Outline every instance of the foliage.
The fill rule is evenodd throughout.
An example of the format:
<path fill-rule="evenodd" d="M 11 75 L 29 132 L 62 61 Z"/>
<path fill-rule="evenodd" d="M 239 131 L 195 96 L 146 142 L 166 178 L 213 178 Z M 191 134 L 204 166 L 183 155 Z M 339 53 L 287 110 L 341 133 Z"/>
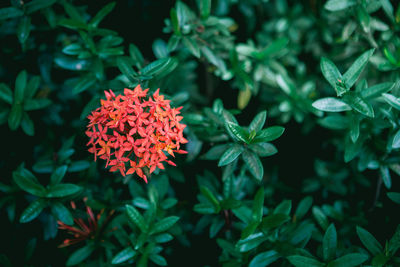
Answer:
<path fill-rule="evenodd" d="M 399 266 L 400 226 L 396 217 L 400 202 L 398 177 L 400 172 L 400 5 L 395 1 L 340 0 L 312 1 L 267 0 L 117 1 L 33 0 L 11 1 L 0 3 L 0 125 L 4 142 L 0 165 L 2 172 L 0 203 L 3 242 L 0 247 L 0 266 L 48 266 L 52 265 L 83 266 L 179 266 L 345 266 Z M 120 153 L 126 160 L 109 172 L 89 152 L 108 160 Z M 114 109 L 119 112 L 130 124 L 114 126 Z M 134 122 L 131 115 L 139 110 L 145 114 L 141 122 Z M 135 148 L 122 144 L 130 138 Z M 134 150 L 137 160 L 128 159 Z M 131 164 L 125 173 L 125 161 Z M 167 153 L 175 158 L 167 161 Z M 173 166 L 163 166 L 163 160 Z"/>

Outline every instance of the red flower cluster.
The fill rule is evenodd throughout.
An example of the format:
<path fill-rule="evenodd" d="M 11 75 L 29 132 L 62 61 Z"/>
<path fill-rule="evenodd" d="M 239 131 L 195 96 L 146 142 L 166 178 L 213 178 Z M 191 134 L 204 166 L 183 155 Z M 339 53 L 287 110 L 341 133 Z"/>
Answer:
<path fill-rule="evenodd" d="M 165 100 L 163 95 L 159 95 L 159 89 L 153 95 L 146 98 L 148 89 L 143 90 L 139 84 L 134 90 L 124 89 L 124 94 L 116 96 L 112 91 L 105 92 L 106 100 L 101 99 L 101 107 L 92 112 L 88 117 L 90 121 L 88 125 L 86 133 L 90 140 L 87 145 L 90 146 L 89 151 L 95 155 L 95 161 L 98 155 L 101 159 L 107 160 L 106 166 L 112 166 L 109 171 L 113 172 L 119 170 L 123 176 L 135 173 L 147 182 L 147 178 L 143 171 L 147 167 L 150 174 L 157 168 L 164 169 L 162 162 L 166 162 L 171 165 L 176 166 L 173 162 L 167 159 L 166 152 L 174 157 L 174 153 L 179 153 L 183 154 L 188 152 L 180 149 L 180 145 L 188 142 L 183 136 L 183 129 L 187 126 L 180 123 L 183 117 L 178 115 L 182 107 L 178 108 L 170 108 L 170 100 Z"/>
<path fill-rule="evenodd" d="M 104 210 L 101 210 L 101 212 L 95 216 L 92 210 L 89 206 L 86 206 L 87 219 L 87 223 L 81 218 L 74 218 L 74 221 L 77 227 L 68 225 L 60 221 L 57 221 L 59 230 L 67 230 L 69 234 L 73 235 L 73 238 L 64 239 L 63 243 L 58 246 L 60 248 L 75 244 L 88 239 L 94 239 L 99 232 L 101 228 L 105 225 L 113 214 L 114 210 L 111 211 L 103 224 L 99 227 L 99 222 Z M 71 206 L 75 211 L 76 207 L 75 202 L 71 201 Z M 85 204 L 88 198 L 84 198 Z"/>

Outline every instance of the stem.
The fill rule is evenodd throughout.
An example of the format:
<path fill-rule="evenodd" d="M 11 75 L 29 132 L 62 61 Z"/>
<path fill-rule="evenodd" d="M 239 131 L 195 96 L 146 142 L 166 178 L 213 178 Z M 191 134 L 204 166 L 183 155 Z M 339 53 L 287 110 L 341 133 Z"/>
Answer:
<path fill-rule="evenodd" d="M 374 200 L 372 205 L 370 209 L 369 210 L 370 212 L 373 211 L 376 205 L 379 198 L 382 184 L 382 181 L 383 183 L 381 175 L 379 173 L 379 177 L 377 183 L 376 191 Z"/>

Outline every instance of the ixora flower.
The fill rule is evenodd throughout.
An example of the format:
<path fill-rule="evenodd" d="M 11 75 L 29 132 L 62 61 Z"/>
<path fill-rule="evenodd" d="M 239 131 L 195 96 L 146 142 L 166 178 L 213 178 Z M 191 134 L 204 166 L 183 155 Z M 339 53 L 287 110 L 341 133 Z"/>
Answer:
<path fill-rule="evenodd" d="M 110 172 L 119 171 L 123 176 L 135 173 L 147 183 L 146 170 L 151 174 L 157 168 L 164 169 L 163 162 L 176 166 L 171 160 L 168 160 L 167 153 L 173 157 L 175 153 L 183 154 L 188 153 L 179 147 L 188 142 L 183 136 L 183 131 L 186 125 L 180 123 L 183 117 L 178 115 L 182 107 L 176 108 L 171 108 L 169 100 L 164 99 L 164 96 L 159 94 L 159 89 L 151 96 L 147 96 L 148 89 L 143 90 L 139 84 L 134 90 L 124 89 L 124 94 L 116 96 L 112 90 L 105 91 L 106 100 L 101 99 L 101 106 L 94 111 L 88 116 L 89 122 L 86 133 L 90 140 L 87 145 L 90 146 L 89 152 L 93 153 L 96 161 L 97 156 L 106 161 L 106 167 L 111 165 Z"/>
<path fill-rule="evenodd" d="M 94 239 L 98 234 L 101 230 L 103 226 L 107 223 L 114 212 L 112 209 L 109 214 L 104 221 L 102 218 L 102 222 L 100 226 L 99 225 L 100 220 L 105 210 L 101 210 L 99 214 L 95 215 L 90 207 L 86 206 L 87 219 L 87 223 L 81 218 L 74 218 L 74 221 L 77 226 L 71 226 L 64 223 L 60 221 L 57 221 L 59 230 L 67 230 L 69 234 L 73 235 L 73 238 L 69 238 L 64 240 L 62 244 L 59 245 L 59 248 L 66 247 L 80 242 L 89 239 Z M 76 207 L 75 202 L 71 201 L 71 206 L 75 211 Z M 88 198 L 84 198 L 85 204 Z"/>

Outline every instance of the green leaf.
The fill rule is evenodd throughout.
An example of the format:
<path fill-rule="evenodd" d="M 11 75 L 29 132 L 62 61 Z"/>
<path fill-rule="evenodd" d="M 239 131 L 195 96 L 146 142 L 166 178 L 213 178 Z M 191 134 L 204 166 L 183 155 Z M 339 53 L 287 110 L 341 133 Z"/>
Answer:
<path fill-rule="evenodd" d="M 5 20 L 11 18 L 22 16 L 24 14 L 22 10 L 12 7 L 9 7 L 5 8 L 1 8 L 0 11 L 0 20 Z"/>
<path fill-rule="evenodd" d="M 370 251 L 372 255 L 376 255 L 382 252 L 383 249 L 380 243 L 375 239 L 373 235 L 368 232 L 368 231 L 361 227 L 357 226 L 356 228 L 357 234 L 364 246 Z"/>
<path fill-rule="evenodd" d="M 24 96 L 27 83 L 27 72 L 24 70 L 18 74 L 18 75 L 16 79 L 15 86 L 14 101 L 18 102 L 16 103 L 20 103 L 24 100 Z"/>
<path fill-rule="evenodd" d="M 116 254 L 113 258 L 111 263 L 114 264 L 119 264 L 127 261 L 131 259 L 136 255 L 136 251 L 131 248 L 132 247 L 128 247 Z"/>
<path fill-rule="evenodd" d="M 211 0 L 200 0 L 199 3 L 200 14 L 202 19 L 206 19 L 210 16 L 211 6 Z"/>
<path fill-rule="evenodd" d="M 347 88 L 351 88 L 358 79 L 361 73 L 365 67 L 373 53 L 374 53 L 375 49 L 371 49 L 361 54 L 363 55 L 359 56 L 343 76 L 345 84 L 346 84 Z"/>
<path fill-rule="evenodd" d="M 400 148 L 400 128 L 395 134 L 392 141 L 392 147 L 393 149 L 397 149 Z"/>
<path fill-rule="evenodd" d="M 0 85 L 0 99 L 6 102 L 6 103 L 11 105 L 13 102 L 13 95 L 11 90 L 6 84 L 2 83 Z"/>
<path fill-rule="evenodd" d="M 359 96 L 356 94 L 352 94 L 348 93 L 344 98 L 345 102 L 349 105 L 355 110 L 360 113 L 366 116 L 373 118 L 374 116 L 374 111 L 372 105 L 371 105 Z"/>
<path fill-rule="evenodd" d="M 73 19 L 60 19 L 62 20 L 58 21 L 58 25 L 61 26 L 74 30 L 83 30 L 87 31 L 88 30 L 88 26 L 83 22 L 79 20 Z"/>
<path fill-rule="evenodd" d="M 115 2 L 111 2 L 102 8 L 89 23 L 89 25 L 93 27 L 97 27 L 99 24 L 104 18 L 106 16 L 114 9 L 116 3 Z"/>
<path fill-rule="evenodd" d="M 160 220 L 159 222 L 155 223 L 151 229 L 151 234 L 154 234 L 166 231 L 172 227 L 180 218 L 176 216 L 169 216 L 171 217 L 167 217 Z"/>
<path fill-rule="evenodd" d="M 130 44 L 129 47 L 129 52 L 130 56 L 133 60 L 135 63 L 137 67 L 142 67 L 144 60 L 143 56 L 138 48 L 134 44 Z"/>
<path fill-rule="evenodd" d="M 211 190 L 204 186 L 201 186 L 200 189 L 201 193 L 211 202 L 214 207 L 215 212 L 218 213 L 220 210 L 220 203 L 216 197 L 214 195 Z"/>
<path fill-rule="evenodd" d="M 177 47 L 181 39 L 181 36 L 175 35 L 175 34 L 171 36 L 168 42 L 167 48 L 169 52 L 170 52 L 174 51 Z"/>
<path fill-rule="evenodd" d="M 63 53 L 69 55 L 77 55 L 83 51 L 83 49 L 80 44 L 76 43 L 72 43 L 64 47 L 62 50 Z"/>
<path fill-rule="evenodd" d="M 327 227 L 328 229 L 328 224 L 329 224 L 328 220 L 326 216 L 323 212 L 319 207 L 314 206 L 312 209 L 312 212 L 314 217 L 323 230 L 326 231 Z"/>
<path fill-rule="evenodd" d="M 324 261 L 329 261 L 335 258 L 336 258 L 337 240 L 337 235 L 335 227 L 333 223 L 327 229 L 323 238 L 322 251 L 323 249 L 323 257 Z"/>
<path fill-rule="evenodd" d="M 171 234 L 167 233 L 163 233 L 163 234 L 156 235 L 154 238 L 156 243 L 165 243 L 170 241 L 174 238 L 173 237 Z"/>
<path fill-rule="evenodd" d="M 337 84 L 339 83 L 339 84 L 343 82 L 343 78 L 341 74 L 333 62 L 328 59 L 323 57 L 321 60 L 320 65 L 322 73 L 325 78 L 335 90 L 337 94 L 337 96 L 340 96 L 344 94 L 344 93 L 349 90 Z"/>
<path fill-rule="evenodd" d="M 368 255 L 363 254 L 359 253 L 350 253 L 335 260 L 329 263 L 329 267 L 353 267 L 358 266 L 364 262 L 368 259 Z"/>
<path fill-rule="evenodd" d="M 253 143 L 268 142 L 275 140 L 280 137 L 283 133 L 285 129 L 284 127 L 278 126 L 271 126 L 258 132 L 256 136 L 252 141 Z"/>
<path fill-rule="evenodd" d="M 262 243 L 267 240 L 267 236 L 260 232 L 253 234 L 244 239 L 239 240 L 237 244 L 237 248 L 238 247 L 240 252 L 246 252 L 251 250 L 258 246 Z"/>
<path fill-rule="evenodd" d="M 42 197 L 46 195 L 46 190 L 43 186 L 38 183 L 36 177 L 29 171 L 25 169 L 20 169 L 13 172 L 13 179 L 16 184 L 23 190 L 33 195 L 40 197 Z"/>
<path fill-rule="evenodd" d="M 25 4 L 24 5 L 27 15 L 35 12 L 39 10 L 45 9 L 45 8 L 49 7 L 55 3 L 56 3 L 57 0 L 33 0 Z"/>
<path fill-rule="evenodd" d="M 349 131 L 350 137 L 353 143 L 355 143 L 357 140 L 359 136 L 360 132 L 360 118 L 359 120 L 358 116 L 352 116 L 351 118 L 350 129 L 350 133 Z"/>
<path fill-rule="evenodd" d="M 264 189 L 262 186 L 257 192 L 254 199 L 252 210 L 252 217 L 253 221 L 257 222 L 261 222 L 263 214 L 264 196 Z"/>
<path fill-rule="evenodd" d="M 299 220 L 304 217 L 304 215 L 308 212 L 311 207 L 313 202 L 313 198 L 310 196 L 308 196 L 301 200 L 301 201 L 297 207 L 295 213 L 295 218 Z"/>
<path fill-rule="evenodd" d="M 400 204 L 400 193 L 396 192 L 388 192 L 387 194 L 388 198 L 392 200 L 394 202 L 398 204 Z"/>
<path fill-rule="evenodd" d="M 326 265 L 313 258 L 298 255 L 288 256 L 287 258 L 291 264 L 292 264 L 297 267 L 322 267 Z"/>
<path fill-rule="evenodd" d="M 34 124 L 32 120 L 30 119 L 29 115 L 25 112 L 23 112 L 23 117 L 21 123 L 21 127 L 26 134 L 30 136 L 34 136 Z"/>
<path fill-rule="evenodd" d="M 251 122 L 249 126 L 249 132 L 252 132 L 253 130 L 257 132 L 261 130 L 263 127 L 265 123 L 267 114 L 267 111 L 263 111 L 259 113 L 258 113 Z"/>
<path fill-rule="evenodd" d="M 259 181 L 263 180 L 264 172 L 263 166 L 259 158 L 254 152 L 247 150 L 246 150 L 242 153 L 242 157 L 248 169 L 253 176 Z"/>
<path fill-rule="evenodd" d="M 71 254 L 66 263 L 67 266 L 71 266 L 76 265 L 82 262 L 88 258 L 92 253 L 94 251 L 94 247 L 90 245 L 86 245 L 86 246 L 77 250 Z"/>
<path fill-rule="evenodd" d="M 361 89 L 360 96 L 365 99 L 370 99 L 375 98 L 383 94 L 383 93 L 387 93 L 388 91 L 392 90 L 395 85 L 395 83 L 389 82 L 384 82 L 386 83 L 381 83 L 362 90 Z"/>
<path fill-rule="evenodd" d="M 43 199 L 39 198 L 33 202 L 25 209 L 21 215 L 19 222 L 22 223 L 26 223 L 31 221 L 37 217 L 42 211 L 47 204 L 47 202 Z"/>
<path fill-rule="evenodd" d="M 357 1 L 355 0 L 329 0 L 325 3 L 324 8 L 326 9 L 333 12 L 334 11 L 339 11 L 347 9 L 357 4 Z"/>
<path fill-rule="evenodd" d="M 249 147 L 251 150 L 255 152 L 258 156 L 263 157 L 271 156 L 277 153 L 278 151 L 275 146 L 269 143 L 258 143 L 254 144 L 250 144 Z"/>
<path fill-rule="evenodd" d="M 340 112 L 344 111 L 351 110 L 351 107 L 347 104 L 341 100 L 333 97 L 325 97 L 327 98 L 322 98 L 315 101 L 312 105 L 315 108 L 322 111 L 331 112 Z"/>
<path fill-rule="evenodd" d="M 118 57 L 117 60 L 117 65 L 120 71 L 128 78 L 130 82 L 135 83 L 137 82 L 137 74 L 132 67 L 130 61 L 125 57 Z"/>
<path fill-rule="evenodd" d="M 90 75 L 87 75 L 80 77 L 78 81 L 75 83 L 73 88 L 72 91 L 73 94 L 78 94 L 86 90 L 95 85 L 97 81 L 94 75 L 92 74 L 88 74 Z"/>
<path fill-rule="evenodd" d="M 383 96 L 385 101 L 390 105 L 395 108 L 395 109 L 400 110 L 400 98 L 398 98 L 395 96 L 391 94 L 385 93 L 383 93 L 382 96 Z"/>
<path fill-rule="evenodd" d="M 167 266 L 167 262 L 165 258 L 158 254 L 150 254 L 149 259 L 156 264 L 160 266 Z"/>
<path fill-rule="evenodd" d="M 68 168 L 68 172 L 79 172 L 89 168 L 90 167 L 90 163 L 89 162 L 84 160 L 79 160 L 81 161 L 75 161 L 70 164 Z"/>
<path fill-rule="evenodd" d="M 238 140 L 245 143 L 249 143 L 249 135 L 247 131 L 245 130 L 240 126 L 234 123 L 230 122 L 226 122 L 225 125 L 226 128 L 229 133 Z"/>
<path fill-rule="evenodd" d="M 289 39 L 285 37 L 283 37 L 275 40 L 271 43 L 265 48 L 261 51 L 260 52 L 256 51 L 250 54 L 256 58 L 260 60 L 266 59 L 266 58 L 270 57 L 279 52 L 284 48 L 286 47 L 289 42 Z"/>
<path fill-rule="evenodd" d="M 400 226 L 398 225 L 395 233 L 390 240 L 388 246 L 389 253 L 392 255 L 396 255 L 395 254 L 400 247 Z"/>
<path fill-rule="evenodd" d="M 264 231 L 267 231 L 274 228 L 278 227 L 286 222 L 290 220 L 290 216 L 289 216 L 285 214 L 278 213 L 276 214 L 271 214 L 263 218 L 262 221 L 261 226 Z"/>
<path fill-rule="evenodd" d="M 344 116 L 337 114 L 332 114 L 334 115 L 329 115 L 319 120 L 318 121 L 319 124 L 324 127 L 329 129 L 336 130 L 343 130 L 348 128 L 349 126 L 349 119 L 345 116 Z"/>
<path fill-rule="evenodd" d="M 51 103 L 52 102 L 48 99 L 26 99 L 28 100 L 24 101 L 23 109 L 26 111 L 29 111 L 41 109 L 46 107 L 50 105 Z"/>
<path fill-rule="evenodd" d="M 32 98 L 36 93 L 39 88 L 41 80 L 40 76 L 33 76 L 28 82 L 27 86 L 26 86 L 24 98 L 24 102 L 27 100 Z"/>
<path fill-rule="evenodd" d="M 243 146 L 236 144 L 234 144 L 225 151 L 221 157 L 218 163 L 218 165 L 219 167 L 224 166 L 234 161 L 243 151 Z"/>
<path fill-rule="evenodd" d="M 146 232 L 147 230 L 147 225 L 143 217 L 137 210 L 137 209 L 130 205 L 126 205 L 125 207 L 126 207 L 128 217 L 141 231 L 142 232 Z"/>
<path fill-rule="evenodd" d="M 220 159 L 222 155 L 231 145 L 229 144 L 220 144 L 222 145 L 218 145 L 211 147 L 211 149 L 207 151 L 207 152 L 203 157 L 204 159 L 211 160 L 216 160 Z"/>
<path fill-rule="evenodd" d="M 387 189 L 390 189 L 391 187 L 392 182 L 391 181 L 391 177 L 389 172 L 389 168 L 386 166 L 382 166 L 381 164 L 379 171 L 380 171 L 380 175 L 384 184 Z"/>
<path fill-rule="evenodd" d="M 62 180 L 63 179 L 68 168 L 69 167 L 65 165 L 61 165 L 63 166 L 58 167 L 52 174 L 50 178 L 50 182 L 52 185 L 59 184 Z"/>
<path fill-rule="evenodd" d="M 276 214 L 284 214 L 289 215 L 291 211 L 292 205 L 292 204 L 291 200 L 284 200 L 274 209 L 273 213 Z"/>
<path fill-rule="evenodd" d="M 152 62 L 146 66 L 141 70 L 141 74 L 146 75 L 150 75 L 148 76 L 160 74 L 164 71 L 166 70 L 172 59 L 170 58 L 162 58 Z"/>
<path fill-rule="evenodd" d="M 201 49 L 202 53 L 207 60 L 214 65 L 219 69 L 220 69 L 222 73 L 226 73 L 227 72 L 227 68 L 225 62 L 218 56 L 209 48 L 206 46 L 202 46 Z"/>
<path fill-rule="evenodd" d="M 171 21 L 174 32 L 176 35 L 180 35 L 181 34 L 180 31 L 180 27 L 178 18 L 176 10 L 173 7 L 170 11 L 170 13 Z"/>
<path fill-rule="evenodd" d="M 200 58 L 200 50 L 199 46 L 196 41 L 192 38 L 188 37 L 183 37 L 183 44 L 184 44 L 186 48 L 188 48 L 191 53 L 197 58 Z"/>
<path fill-rule="evenodd" d="M 58 66 L 64 69 L 70 70 L 77 71 L 87 70 L 90 66 L 90 61 L 86 59 L 78 59 L 61 55 L 63 56 L 56 56 L 54 60 L 54 61 L 56 64 Z"/>
<path fill-rule="evenodd" d="M 31 30 L 31 21 L 29 17 L 22 17 L 17 27 L 17 36 L 21 44 L 25 43 L 29 36 L 29 34 Z"/>
<path fill-rule="evenodd" d="M 51 207 L 52 211 L 56 218 L 56 219 L 61 221 L 68 225 L 73 225 L 74 221 L 74 219 L 71 213 L 70 212 L 62 203 L 58 202 L 53 202 L 51 205 Z"/>
<path fill-rule="evenodd" d="M 279 253 L 274 250 L 269 250 L 271 251 L 267 251 L 257 254 L 250 262 L 249 267 L 264 267 L 269 265 L 277 260 L 281 257 Z"/>
<path fill-rule="evenodd" d="M 46 195 L 46 197 L 51 198 L 65 197 L 68 196 L 75 194 L 82 190 L 82 187 L 78 186 L 74 184 L 57 184 L 50 187 Z"/>
<path fill-rule="evenodd" d="M 216 217 L 213 221 L 210 227 L 209 234 L 209 238 L 214 238 L 222 228 L 224 226 L 225 222 L 222 218 Z"/>

